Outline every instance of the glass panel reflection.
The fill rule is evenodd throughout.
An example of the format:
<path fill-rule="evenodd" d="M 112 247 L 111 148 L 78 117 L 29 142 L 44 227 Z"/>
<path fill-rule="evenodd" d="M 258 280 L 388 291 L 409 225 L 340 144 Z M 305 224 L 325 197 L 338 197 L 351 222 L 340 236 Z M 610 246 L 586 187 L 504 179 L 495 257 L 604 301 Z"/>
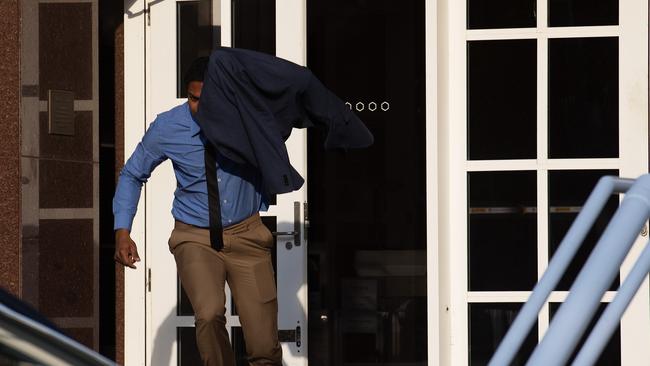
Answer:
<path fill-rule="evenodd" d="M 607 175 L 618 176 L 618 170 L 585 170 L 583 171 L 549 171 L 549 255 L 553 255 L 573 222 L 582 206 L 597 183 L 600 177 Z M 618 196 L 612 196 L 605 206 L 557 287 L 557 291 L 568 291 L 611 218 L 618 207 Z M 618 277 L 610 287 L 610 290 L 615 291 L 618 287 L 619 282 Z"/>
<path fill-rule="evenodd" d="M 275 31 L 276 25 L 275 0 L 232 0 L 232 46 L 234 47 L 254 50 L 274 55 L 276 46 L 276 35 Z"/>
<path fill-rule="evenodd" d="M 518 312 L 523 304 L 515 303 L 474 303 L 469 305 L 469 354 L 470 366 L 481 366 L 486 365 L 496 350 L 499 344 L 512 324 Z M 519 351 L 510 365 L 513 366 L 524 365 L 532 353 L 537 343 L 537 324 L 535 324 L 521 346 Z"/>
<path fill-rule="evenodd" d="M 468 29 L 508 28 L 536 27 L 536 0 L 468 0 Z"/>
<path fill-rule="evenodd" d="M 324 137 L 319 130 L 308 130 L 308 195 L 310 220 L 308 253 L 309 299 L 309 366 L 335 366 L 357 364 L 388 365 L 425 365 L 427 361 L 426 232 L 426 185 L 424 0 L 407 1 L 393 0 L 378 2 L 338 0 L 311 0 L 307 2 L 308 65 L 320 80 L 350 105 L 375 135 L 375 144 L 369 148 L 344 152 L 323 150 Z"/>
<path fill-rule="evenodd" d="M 212 0 L 201 0 L 197 1 L 183 1 L 177 3 L 177 98 L 186 98 L 186 91 L 183 84 L 183 77 L 194 59 L 204 56 L 209 56 L 214 45 L 218 45 L 220 38 L 219 34 L 220 26 L 212 26 Z M 213 43 L 213 32 L 215 37 Z"/>
<path fill-rule="evenodd" d="M 595 38 L 549 39 L 549 158 L 618 158 L 619 127 L 618 122 L 619 105 L 618 100 L 618 38 L 614 37 Z"/>
<path fill-rule="evenodd" d="M 503 41 L 468 41 L 468 133 L 469 159 L 475 160 L 502 159 L 534 159 L 536 155 L 536 117 L 537 113 L 536 98 L 537 93 L 536 40 L 507 40 Z"/>
<path fill-rule="evenodd" d="M 250 366 L 247 360 L 246 347 L 242 327 L 231 327 L 231 344 L 233 348 L 235 356 L 235 362 L 236 366 Z"/>
<path fill-rule="evenodd" d="M 178 353 L 178 366 L 201 366 L 202 364 L 196 342 L 196 338 L 195 327 L 177 327 Z"/>
<path fill-rule="evenodd" d="M 177 310 L 177 316 L 193 316 L 194 312 L 188 297 L 181 283 L 180 279 L 177 274 L 177 297 L 178 301 Z"/>
<path fill-rule="evenodd" d="M 555 27 L 564 26 L 590 26 L 613 25 L 618 25 L 619 11 L 619 0 L 549 0 L 549 26 Z"/>
<path fill-rule="evenodd" d="M 594 366 L 621 366 L 621 340 L 620 325 L 612 336 L 600 357 Z M 593 319 L 588 326 L 583 336 L 575 349 L 580 350 L 585 342 L 586 338 L 596 324 L 597 320 L 602 314 L 608 304 L 606 303 L 601 303 Z M 551 321 L 561 305 L 561 303 L 549 303 L 550 316 Z M 578 351 L 575 351 L 567 363 L 567 365 L 572 363 Z"/>
<path fill-rule="evenodd" d="M 469 291 L 531 291 L 537 279 L 537 224 L 536 171 L 512 171 L 510 172 L 471 172 L 468 177 L 469 199 L 469 246 L 468 251 Z"/>

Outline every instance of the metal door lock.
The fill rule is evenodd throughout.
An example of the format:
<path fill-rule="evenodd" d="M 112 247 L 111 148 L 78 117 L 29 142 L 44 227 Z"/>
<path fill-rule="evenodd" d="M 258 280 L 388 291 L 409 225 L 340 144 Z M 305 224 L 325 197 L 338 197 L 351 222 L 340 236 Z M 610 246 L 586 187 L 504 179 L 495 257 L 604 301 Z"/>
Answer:
<path fill-rule="evenodd" d="M 291 242 L 287 242 L 285 246 L 287 250 L 291 250 L 293 246 L 293 243 Z"/>
<path fill-rule="evenodd" d="M 294 329 L 293 329 L 283 330 L 285 329 L 278 330 L 278 337 L 280 342 L 295 342 L 297 347 L 301 347 L 301 328 L 302 327 L 298 326 Z"/>

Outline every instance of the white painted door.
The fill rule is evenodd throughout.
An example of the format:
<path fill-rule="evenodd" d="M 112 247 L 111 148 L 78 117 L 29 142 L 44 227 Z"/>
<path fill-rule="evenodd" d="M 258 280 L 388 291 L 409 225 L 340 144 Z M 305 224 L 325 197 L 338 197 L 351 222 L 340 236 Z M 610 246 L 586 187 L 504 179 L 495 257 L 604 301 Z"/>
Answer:
<path fill-rule="evenodd" d="M 156 169 L 146 186 L 143 198 L 145 202 L 144 218 L 145 226 L 144 250 L 146 254 L 143 264 L 146 273 L 146 365 L 195 365 L 199 356 L 194 343 L 194 319 L 191 309 L 178 284 L 175 263 L 167 247 L 167 242 L 173 226 L 173 219 L 170 212 L 176 183 L 171 164 L 168 160 Z M 184 93 L 178 88 L 184 68 L 195 57 L 208 54 L 211 47 L 218 44 L 230 47 L 233 34 L 231 23 L 231 2 L 215 0 L 157 0 L 149 2 L 145 21 L 146 49 L 146 124 L 154 120 L 157 114 L 185 102 Z M 279 310 L 279 325 L 285 365 L 307 365 L 307 302 L 306 245 L 304 232 L 306 191 L 306 183 L 300 190 L 279 196 L 267 212 L 263 213 L 265 223 L 277 233 L 275 255 Z M 305 63 L 304 28 L 304 0 L 280 1 L 276 6 L 276 55 L 301 64 Z M 295 130 L 286 144 L 292 164 L 306 179 L 306 136 L 304 131 Z M 228 291 L 226 308 L 227 326 L 238 358 L 243 359 L 243 349 L 240 325 Z"/>

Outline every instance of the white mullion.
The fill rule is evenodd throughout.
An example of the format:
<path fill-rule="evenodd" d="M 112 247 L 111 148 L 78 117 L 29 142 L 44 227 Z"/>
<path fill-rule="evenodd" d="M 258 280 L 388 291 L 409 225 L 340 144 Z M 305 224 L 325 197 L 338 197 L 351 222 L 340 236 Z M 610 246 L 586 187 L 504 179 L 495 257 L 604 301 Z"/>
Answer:
<path fill-rule="evenodd" d="M 565 301 L 569 294 L 569 291 L 553 291 L 549 296 L 547 303 L 561 303 Z M 605 303 L 611 302 L 616 294 L 616 291 L 606 291 L 602 298 L 600 302 Z"/>
<path fill-rule="evenodd" d="M 619 150 L 621 161 L 620 175 L 634 178 L 648 171 L 648 4 L 648 0 L 629 0 L 620 2 L 619 9 L 620 28 L 619 53 Z M 650 356 L 650 334 L 649 297 L 650 292 L 647 279 L 642 285 L 627 309 L 621 321 L 621 364 L 646 364 Z M 637 235 L 637 240 L 622 265 L 620 273 L 622 280 L 632 268 L 633 259 L 637 259 L 647 239 Z"/>
<path fill-rule="evenodd" d="M 467 301 L 470 303 L 521 303 L 526 302 L 532 293 L 532 291 L 472 291 L 467 293 Z M 560 303 L 565 301 L 570 291 L 554 291 L 549 295 L 548 302 Z M 606 303 L 611 302 L 616 294 L 616 291 L 607 291 L 601 299 L 601 302 Z"/>
<path fill-rule="evenodd" d="M 549 302 L 545 302 L 542 308 L 538 314 L 538 341 L 541 341 L 545 333 L 549 326 L 550 320 Z"/>
<path fill-rule="evenodd" d="M 536 0 L 536 9 L 537 29 L 541 34 L 548 29 L 548 0 Z"/>
<path fill-rule="evenodd" d="M 512 28 L 508 29 L 474 29 L 466 31 L 466 36 L 468 41 L 481 40 L 496 40 L 519 39 L 535 39 L 537 36 L 537 32 L 535 28 Z"/>
<path fill-rule="evenodd" d="M 542 166 L 537 173 L 537 194 L 538 199 L 537 228 L 537 261 L 538 279 L 540 279 L 548 266 L 549 256 L 548 246 L 549 236 L 549 211 L 550 204 L 548 190 L 548 66 L 548 39 L 547 34 L 548 26 L 548 0 L 537 0 L 537 28 L 538 32 L 537 47 L 537 157 Z M 541 340 L 549 325 L 549 305 L 546 301 L 538 313 L 537 337 Z"/>
<path fill-rule="evenodd" d="M 476 160 L 466 161 L 465 165 L 466 171 L 513 171 L 542 169 L 553 170 L 584 170 L 621 169 L 621 159 L 617 158 L 570 159 L 545 159 L 544 157 L 548 139 L 546 131 L 548 123 L 546 121 L 547 109 L 544 105 L 543 111 L 538 111 L 537 144 L 538 142 L 538 159 L 504 160 Z M 544 148 L 544 153 L 540 150 Z"/>
<path fill-rule="evenodd" d="M 592 170 L 615 169 L 620 169 L 621 160 L 617 158 L 596 158 L 592 159 L 550 159 L 546 161 L 544 165 L 550 170 Z"/>
<path fill-rule="evenodd" d="M 533 28 L 491 29 L 478 29 L 466 30 L 466 36 L 468 41 L 479 40 L 493 40 L 536 39 L 542 35 L 549 38 L 583 38 L 606 37 L 618 37 L 621 33 L 619 26 L 595 26 L 591 27 L 553 27 L 549 28 L 545 27 Z"/>
<path fill-rule="evenodd" d="M 537 236 L 537 267 L 538 281 L 541 277 L 548 266 L 549 255 L 548 246 L 549 210 L 548 179 L 548 170 L 544 169 L 537 170 Z"/>
<path fill-rule="evenodd" d="M 221 0 L 220 3 L 220 8 L 221 12 L 220 16 L 221 24 L 221 45 L 225 47 L 230 47 L 232 43 L 232 30 L 231 1 Z"/>
<path fill-rule="evenodd" d="M 450 289 L 449 312 L 450 337 L 448 341 L 450 352 L 441 358 L 442 364 L 461 365 L 469 364 L 468 356 L 469 342 L 468 299 L 467 292 L 468 288 L 467 211 L 467 126 L 467 58 L 466 16 L 466 3 L 462 1 L 448 1 L 443 9 L 448 12 L 447 24 L 448 32 L 445 42 L 448 49 L 448 60 L 445 64 L 448 80 L 446 95 L 448 103 L 448 118 L 446 125 L 448 135 L 447 150 L 449 155 L 448 162 L 448 198 L 447 202 L 449 230 L 446 237 L 449 248 L 449 259 L 450 277 L 448 283 Z M 451 243 L 463 243 L 455 246 Z"/>
<path fill-rule="evenodd" d="M 621 34 L 619 26 L 589 26 L 585 27 L 553 27 L 547 28 L 545 32 L 549 38 L 582 38 L 605 37 L 617 37 Z"/>
<path fill-rule="evenodd" d="M 467 297 L 468 303 L 525 303 L 532 293 L 529 291 L 471 291 L 473 292 L 468 292 Z"/>
<path fill-rule="evenodd" d="M 538 165 L 537 161 L 533 159 L 523 159 L 521 160 L 477 160 L 467 161 L 466 166 L 467 171 L 471 172 L 474 171 L 510 171 L 533 170 L 537 169 Z"/>

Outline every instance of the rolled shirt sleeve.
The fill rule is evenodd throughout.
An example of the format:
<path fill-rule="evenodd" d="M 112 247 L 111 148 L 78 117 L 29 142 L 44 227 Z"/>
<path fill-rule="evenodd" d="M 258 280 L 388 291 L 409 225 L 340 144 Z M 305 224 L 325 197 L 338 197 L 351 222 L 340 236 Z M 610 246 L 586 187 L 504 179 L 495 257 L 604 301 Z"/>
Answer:
<path fill-rule="evenodd" d="M 167 158 L 161 149 L 160 124 L 157 120 L 150 124 L 150 125 L 142 139 L 138 144 L 135 150 L 126 163 L 120 173 L 113 201 L 114 226 L 114 230 L 121 229 L 127 229 L 130 233 L 141 193 L 142 186 L 148 179 L 155 168 Z"/>

